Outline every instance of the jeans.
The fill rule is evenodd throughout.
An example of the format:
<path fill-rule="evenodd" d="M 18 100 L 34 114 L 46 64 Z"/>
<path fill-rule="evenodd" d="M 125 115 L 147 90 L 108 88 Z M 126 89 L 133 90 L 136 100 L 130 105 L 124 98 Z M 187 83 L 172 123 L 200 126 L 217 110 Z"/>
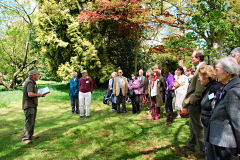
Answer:
<path fill-rule="evenodd" d="M 79 92 L 79 96 L 80 108 L 80 116 L 84 116 L 84 103 L 86 107 L 86 116 L 90 116 L 90 111 L 91 97 L 91 92 L 85 92 L 87 93 Z"/>

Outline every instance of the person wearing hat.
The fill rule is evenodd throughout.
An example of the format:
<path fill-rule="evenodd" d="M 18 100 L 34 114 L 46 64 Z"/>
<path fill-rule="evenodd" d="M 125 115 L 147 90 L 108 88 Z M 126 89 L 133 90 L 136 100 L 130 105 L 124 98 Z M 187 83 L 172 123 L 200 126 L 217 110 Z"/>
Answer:
<path fill-rule="evenodd" d="M 84 114 L 84 103 L 86 107 L 86 118 L 89 118 L 90 114 L 91 94 L 92 96 L 93 87 L 93 83 L 92 78 L 88 76 L 87 70 L 84 70 L 81 72 L 82 76 L 79 81 L 79 94 L 80 110 L 80 118 L 83 118 Z"/>
<path fill-rule="evenodd" d="M 37 70 L 31 70 L 29 73 L 29 79 L 25 82 L 23 91 L 23 95 L 22 108 L 24 112 L 25 117 L 26 117 L 24 129 L 22 138 L 22 142 L 28 144 L 32 142 L 31 140 L 33 140 L 39 138 L 38 136 L 33 136 L 34 132 L 35 121 L 37 112 L 38 101 L 38 97 L 43 97 L 46 95 L 44 94 L 38 93 L 38 91 L 36 81 L 38 80 L 39 76 L 39 74 Z"/>

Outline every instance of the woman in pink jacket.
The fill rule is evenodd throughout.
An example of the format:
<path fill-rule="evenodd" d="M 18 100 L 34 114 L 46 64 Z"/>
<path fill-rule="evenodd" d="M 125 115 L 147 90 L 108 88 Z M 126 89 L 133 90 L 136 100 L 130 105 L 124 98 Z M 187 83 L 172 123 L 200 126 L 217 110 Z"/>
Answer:
<path fill-rule="evenodd" d="M 138 80 L 136 75 L 134 74 L 131 75 L 132 79 L 132 80 L 129 81 L 128 87 L 130 91 L 130 93 L 129 97 L 130 96 L 132 103 L 132 113 L 135 114 L 135 113 L 139 114 L 140 112 L 140 104 L 139 106 L 140 98 L 141 91 L 140 86 L 140 80 Z M 132 91 L 133 94 L 131 94 Z"/>

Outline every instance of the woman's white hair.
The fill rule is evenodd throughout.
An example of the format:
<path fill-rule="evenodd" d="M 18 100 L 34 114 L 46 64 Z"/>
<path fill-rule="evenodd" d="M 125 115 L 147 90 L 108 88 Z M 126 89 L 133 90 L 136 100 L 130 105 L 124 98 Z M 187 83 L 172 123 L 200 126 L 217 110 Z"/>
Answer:
<path fill-rule="evenodd" d="M 229 74 L 233 76 L 238 76 L 240 71 L 240 66 L 237 62 L 235 58 L 231 57 L 226 57 L 222 58 L 215 63 L 220 64 L 221 64 L 221 68 L 224 69 L 222 70 Z"/>
<path fill-rule="evenodd" d="M 233 54 L 238 57 L 240 57 L 240 47 L 238 47 L 234 49 L 231 51 L 231 54 Z"/>

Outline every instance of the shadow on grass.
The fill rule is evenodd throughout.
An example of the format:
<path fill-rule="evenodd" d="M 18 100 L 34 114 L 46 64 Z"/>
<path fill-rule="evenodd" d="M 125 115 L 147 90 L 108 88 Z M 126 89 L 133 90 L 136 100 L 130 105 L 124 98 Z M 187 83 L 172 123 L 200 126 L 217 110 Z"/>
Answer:
<path fill-rule="evenodd" d="M 20 144 L 20 137 L 16 138 L 15 136 L 21 132 L 11 132 L 11 126 L 9 126 L 9 134 L 1 136 L 0 139 L 1 143 L 6 143 L 10 142 L 7 147 L 8 148 L 14 148 L 9 152 L 5 152 L 6 154 L 0 158 L 1 159 L 14 159 L 19 158 L 28 152 L 30 152 L 31 148 L 42 150 L 39 152 L 55 152 L 59 154 L 55 157 L 51 157 L 51 159 L 61 159 L 68 158 L 64 154 L 68 151 L 72 152 L 71 158 L 87 160 L 90 159 L 105 159 L 102 157 L 107 157 L 107 159 L 118 159 L 118 160 L 135 158 L 139 156 L 143 156 L 151 154 L 154 154 L 154 159 L 173 159 L 178 157 L 172 152 L 168 155 L 161 156 L 156 154 L 161 151 L 170 150 L 173 146 L 169 144 L 156 147 L 150 150 L 143 150 L 143 151 L 135 149 L 129 151 L 127 147 L 133 143 L 133 145 L 137 145 L 136 141 L 140 141 L 152 131 L 156 127 L 160 127 L 160 122 L 152 122 L 146 119 L 135 120 L 128 107 L 128 114 L 118 114 L 107 111 L 111 108 L 107 106 L 98 110 L 91 111 L 91 117 L 88 119 L 78 119 L 78 116 L 72 115 L 67 111 L 57 116 L 42 118 L 37 119 L 37 123 L 36 127 L 43 128 L 39 134 L 40 138 L 29 145 Z M 96 143 L 100 145 L 91 152 L 79 157 L 79 148 L 88 148 L 88 144 L 95 144 Z M 180 143 L 178 137 L 185 123 L 179 126 L 174 134 L 173 140 L 173 144 L 176 145 Z M 23 123 L 16 120 L 14 121 L 6 121 L 3 123 L 8 124 L 13 123 L 19 125 Z M 0 150 L 4 152 L 7 146 L 0 146 Z M 67 124 L 62 124 L 62 122 L 68 122 L 68 120 L 76 120 Z M 122 149 L 121 145 L 126 145 L 126 150 Z M 124 131 L 123 135 L 117 133 L 122 130 Z M 165 130 L 172 129 L 169 127 L 164 127 Z M 74 142 L 78 139 L 78 145 Z M 144 121 L 148 123 L 140 124 Z M 133 129 L 129 126 L 133 124 Z M 112 133 L 112 138 L 110 135 L 110 130 Z M 111 121 L 112 117 L 116 119 Z M 99 135 L 95 133 L 99 131 Z M 121 146 L 116 148 L 116 145 Z M 115 155 L 110 154 L 115 152 Z M 97 154 L 99 157 L 95 158 Z"/>

